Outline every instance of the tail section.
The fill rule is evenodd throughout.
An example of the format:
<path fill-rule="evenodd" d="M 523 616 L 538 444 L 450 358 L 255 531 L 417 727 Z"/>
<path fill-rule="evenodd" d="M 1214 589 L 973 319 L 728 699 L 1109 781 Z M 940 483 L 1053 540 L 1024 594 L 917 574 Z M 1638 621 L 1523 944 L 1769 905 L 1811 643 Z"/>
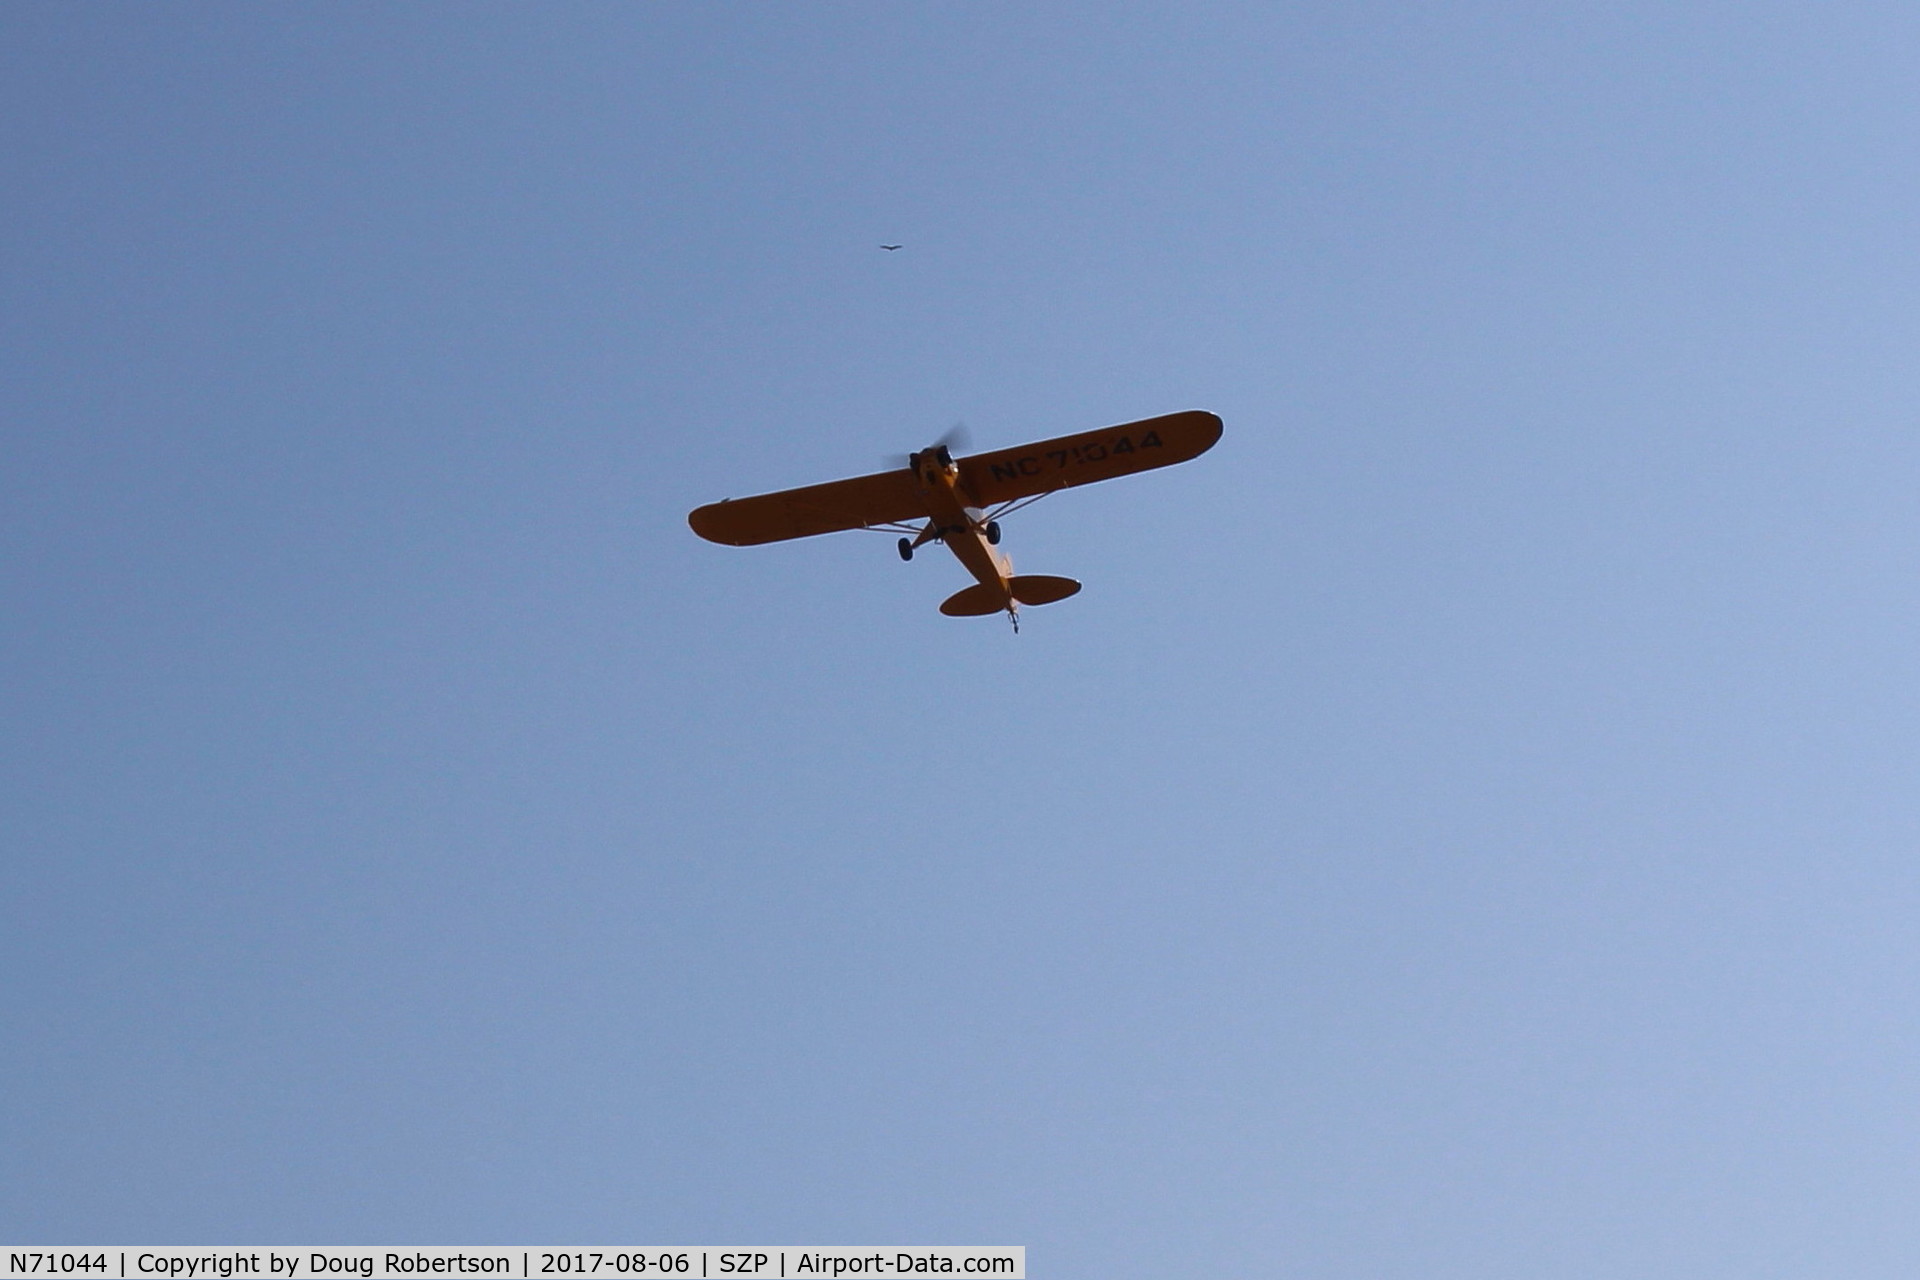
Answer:
<path fill-rule="evenodd" d="M 1021 575 L 1009 579 L 1006 591 L 987 584 L 975 584 L 955 593 L 940 606 L 941 612 L 949 616 L 983 616 L 1001 612 L 1012 612 L 1017 605 L 1039 606 L 1070 597 L 1081 590 L 1081 584 L 1073 579 L 1047 575 Z"/>

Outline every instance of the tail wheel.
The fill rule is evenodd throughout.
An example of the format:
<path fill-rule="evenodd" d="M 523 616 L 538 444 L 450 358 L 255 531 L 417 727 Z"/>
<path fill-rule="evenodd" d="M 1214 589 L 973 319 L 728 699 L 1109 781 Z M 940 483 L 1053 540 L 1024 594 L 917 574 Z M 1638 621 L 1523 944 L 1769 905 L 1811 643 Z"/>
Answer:
<path fill-rule="evenodd" d="M 911 540 L 905 537 L 901 537 L 897 545 L 900 558 L 904 561 L 911 561 L 914 550 Z"/>
<path fill-rule="evenodd" d="M 1001 529 L 997 522 L 991 521 L 986 524 L 985 529 L 986 538 L 990 545 L 998 545 L 1001 539 Z"/>

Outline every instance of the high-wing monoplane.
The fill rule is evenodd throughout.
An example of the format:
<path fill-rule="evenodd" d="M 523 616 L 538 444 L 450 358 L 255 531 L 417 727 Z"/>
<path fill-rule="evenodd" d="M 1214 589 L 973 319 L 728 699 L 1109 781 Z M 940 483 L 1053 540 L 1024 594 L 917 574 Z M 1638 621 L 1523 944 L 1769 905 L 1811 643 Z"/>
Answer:
<path fill-rule="evenodd" d="M 898 554 L 909 562 L 917 549 L 936 540 L 945 544 L 977 582 L 951 596 L 939 607 L 948 616 L 979 616 L 1005 612 L 1018 631 L 1018 606 L 1048 604 L 1079 592 L 1080 582 L 1052 575 L 1015 575 L 1010 560 L 999 549 L 1002 518 L 1060 490 L 1186 461 L 1210 449 L 1222 435 L 1221 419 L 1206 411 L 1188 411 L 957 459 L 943 443 L 909 455 L 905 467 L 860 477 L 701 506 L 688 516 L 697 535 L 717 543 L 745 546 L 855 529 L 899 532 Z"/>

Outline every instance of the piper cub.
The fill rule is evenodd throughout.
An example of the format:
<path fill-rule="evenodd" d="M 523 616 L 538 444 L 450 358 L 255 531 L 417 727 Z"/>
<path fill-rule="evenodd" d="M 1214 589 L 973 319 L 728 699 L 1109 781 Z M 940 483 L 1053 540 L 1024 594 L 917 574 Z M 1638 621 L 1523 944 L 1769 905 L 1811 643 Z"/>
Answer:
<path fill-rule="evenodd" d="M 855 529 L 897 532 L 900 559 L 910 561 L 918 547 L 942 541 L 977 581 L 939 606 L 948 616 L 982 616 L 1005 612 L 1017 633 L 1019 605 L 1039 606 L 1066 598 L 1082 589 L 1074 579 L 1048 575 L 1015 575 L 1010 560 L 1000 551 L 1001 519 L 1059 490 L 1187 461 L 1210 449 L 1222 436 L 1222 420 L 1207 411 L 1187 411 L 958 459 L 951 454 L 952 437 L 906 457 L 904 466 L 885 472 L 703 506 L 690 513 L 689 524 L 698 535 L 716 543 L 745 546 Z"/>

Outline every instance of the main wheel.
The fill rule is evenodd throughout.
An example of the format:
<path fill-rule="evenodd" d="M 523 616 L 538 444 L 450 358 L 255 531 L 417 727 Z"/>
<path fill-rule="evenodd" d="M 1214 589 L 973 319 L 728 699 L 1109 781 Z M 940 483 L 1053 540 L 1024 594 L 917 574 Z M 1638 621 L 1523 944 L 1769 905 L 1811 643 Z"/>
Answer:
<path fill-rule="evenodd" d="M 898 551 L 900 558 L 904 561 L 911 561 L 914 549 L 911 540 L 903 536 L 898 543 Z"/>
<path fill-rule="evenodd" d="M 1001 530 L 997 522 L 989 521 L 985 527 L 986 538 L 990 545 L 998 545 L 1001 539 Z"/>

